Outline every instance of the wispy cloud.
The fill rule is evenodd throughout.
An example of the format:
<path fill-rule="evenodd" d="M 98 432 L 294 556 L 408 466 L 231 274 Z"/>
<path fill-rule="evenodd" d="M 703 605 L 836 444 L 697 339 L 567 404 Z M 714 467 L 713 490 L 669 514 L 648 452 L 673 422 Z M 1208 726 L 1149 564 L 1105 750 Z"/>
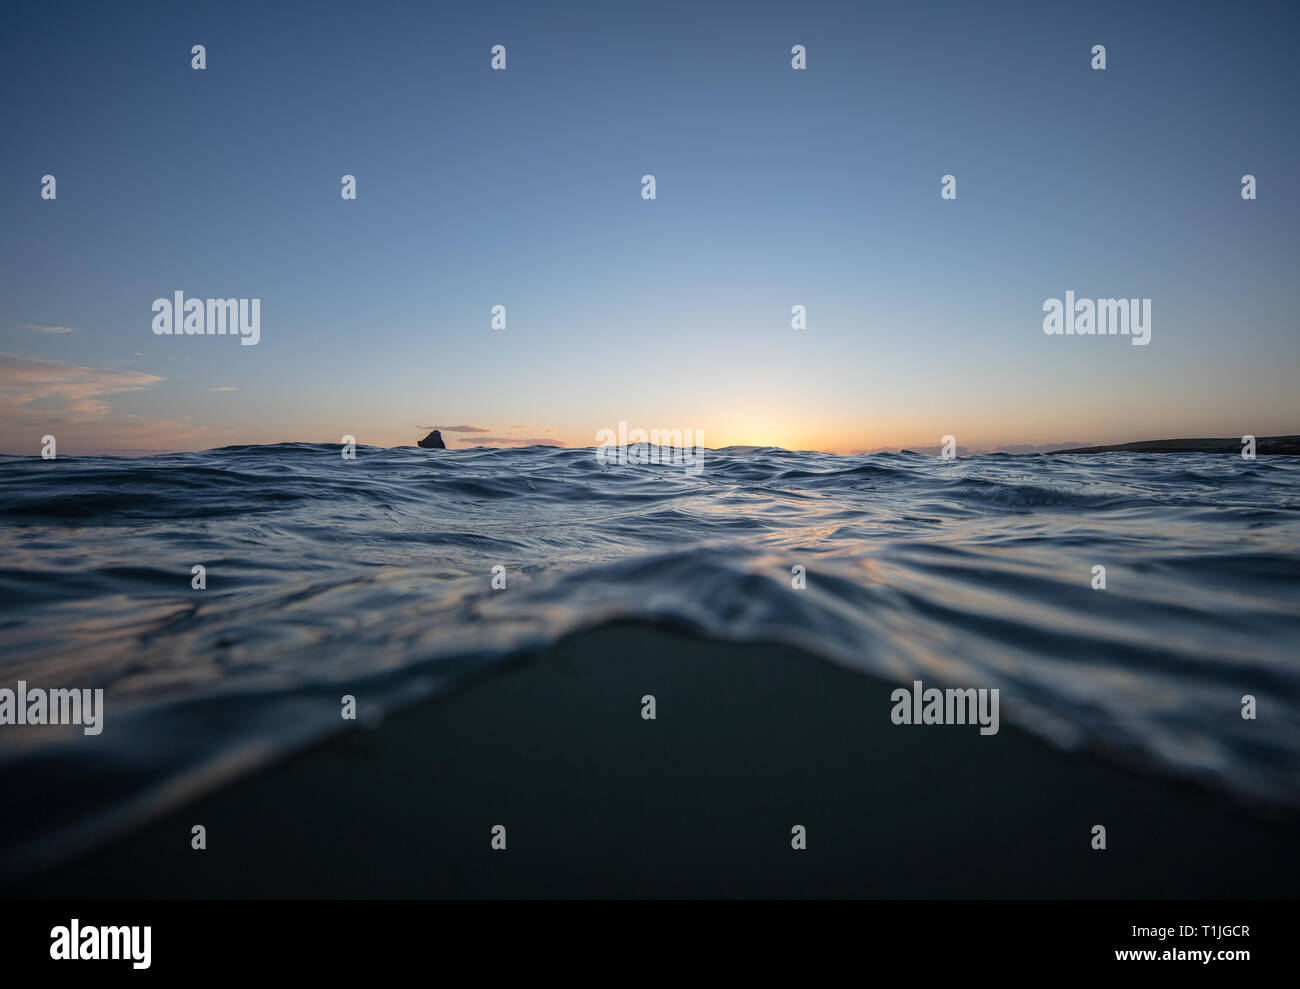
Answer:
<path fill-rule="evenodd" d="M 197 437 L 201 431 L 184 420 L 156 419 L 114 412 L 110 402 L 111 397 L 152 388 L 166 379 L 138 371 L 100 369 L 49 360 L 28 359 L 9 354 L 0 354 L 0 449 L 15 452 L 34 452 L 42 434 L 56 435 L 60 452 L 97 451 L 111 448 L 152 449 L 174 449 Z"/>
<path fill-rule="evenodd" d="M 216 386 L 207 390 L 214 392 L 233 392 L 240 390 L 236 387 L 232 386 Z"/>
<path fill-rule="evenodd" d="M 548 437 L 533 437 L 529 438 L 485 436 L 470 440 L 460 440 L 465 445 L 526 446 L 536 445 L 545 446 L 564 447 L 564 442 Z"/>
<path fill-rule="evenodd" d="M 20 408 L 39 400 L 46 406 L 53 402 L 67 411 L 101 415 L 109 408 L 101 396 L 139 390 L 164 381 L 160 376 L 135 371 L 103 370 L 69 364 L 59 361 L 30 359 L 0 353 L 0 401 L 7 409 Z"/>
<path fill-rule="evenodd" d="M 49 334 L 62 334 L 75 332 L 75 328 L 34 324 L 23 324 L 23 328 L 37 332 Z"/>
<path fill-rule="evenodd" d="M 443 432 L 466 433 L 485 433 L 490 432 L 489 428 L 470 425 L 436 426 L 423 425 L 416 428 L 431 430 L 437 429 Z"/>
<path fill-rule="evenodd" d="M 962 456 L 995 453 L 1026 454 L 1037 453 L 1045 453 L 1056 450 L 1091 445 L 1074 441 L 1059 442 L 1033 445 L 1029 444 L 995 444 L 989 447 L 969 448 L 960 446 L 956 448 L 957 455 Z M 902 449 L 933 456 L 941 456 L 943 447 L 931 445 L 927 446 L 916 445 L 904 448 L 896 447 L 878 447 L 849 449 L 848 454 L 855 455 L 881 453 L 897 453 Z"/>

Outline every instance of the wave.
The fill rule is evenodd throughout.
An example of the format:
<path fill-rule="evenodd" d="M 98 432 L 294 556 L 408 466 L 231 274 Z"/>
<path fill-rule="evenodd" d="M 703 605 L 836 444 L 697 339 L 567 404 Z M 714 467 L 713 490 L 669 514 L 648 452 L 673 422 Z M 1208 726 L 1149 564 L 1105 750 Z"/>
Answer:
<path fill-rule="evenodd" d="M 340 694 L 366 695 L 375 711 L 412 703 L 488 667 L 605 622 L 660 623 L 718 640 L 787 644 L 850 668 L 896 681 L 1001 688 L 1005 716 L 1063 748 L 1097 750 L 1152 772 L 1180 776 L 1272 808 L 1300 808 L 1300 673 L 1297 669 L 1300 464 L 1287 457 L 1252 462 L 1216 455 L 976 456 L 949 462 L 910 453 L 844 457 L 755 447 L 707 451 L 699 474 L 665 465 L 600 465 L 591 451 L 551 447 L 441 451 L 361 447 L 346 461 L 336 445 L 293 443 L 137 458 L 0 458 L 0 683 L 105 688 L 109 729 L 94 739 L 71 733 L 0 734 L 0 783 L 98 794 L 94 803 L 54 800 L 0 823 L 0 857 L 30 861 L 33 842 L 95 831 L 213 779 L 232 776 L 337 729 Z M 1242 695 L 1256 696 L 1260 718 L 1240 717 Z M 206 589 L 191 589 L 192 566 L 206 567 Z M 1092 567 L 1106 566 L 1106 590 L 1092 589 Z"/>

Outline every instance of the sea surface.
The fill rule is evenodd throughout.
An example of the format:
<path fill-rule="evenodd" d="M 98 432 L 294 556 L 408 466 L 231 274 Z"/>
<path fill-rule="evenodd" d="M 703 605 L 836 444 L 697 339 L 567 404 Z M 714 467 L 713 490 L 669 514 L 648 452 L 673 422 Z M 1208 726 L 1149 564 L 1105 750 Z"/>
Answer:
<path fill-rule="evenodd" d="M 660 623 L 715 639 L 786 643 L 850 668 L 908 685 L 1000 688 L 1002 723 L 1013 722 L 1065 749 L 1090 749 L 1146 773 L 1186 778 L 1268 812 L 1292 816 L 1300 802 L 1300 459 L 1191 454 L 977 455 L 948 461 L 912 453 L 841 456 L 758 447 L 704 451 L 702 467 L 599 463 L 592 450 L 542 447 L 437 451 L 361 447 L 346 461 L 337 445 L 275 444 L 140 458 L 0 458 L 0 686 L 104 688 L 105 730 L 95 737 L 74 728 L 0 727 L 0 789 L 13 813 L 0 814 L 0 872 L 40 865 L 342 728 L 340 697 L 355 695 L 364 725 L 568 633 L 619 619 Z M 1256 697 L 1258 718 L 1241 718 L 1244 694 Z M 191 588 L 193 566 L 206 567 L 206 589 Z M 1106 589 L 1093 589 L 1093 566 L 1106 566 Z"/>

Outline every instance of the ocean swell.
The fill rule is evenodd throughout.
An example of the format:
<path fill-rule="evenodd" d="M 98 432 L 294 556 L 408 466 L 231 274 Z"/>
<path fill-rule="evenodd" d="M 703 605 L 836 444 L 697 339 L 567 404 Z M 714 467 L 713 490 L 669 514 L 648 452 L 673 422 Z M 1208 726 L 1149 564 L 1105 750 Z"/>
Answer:
<path fill-rule="evenodd" d="M 104 688 L 107 729 L 93 739 L 71 729 L 0 729 L 0 777 L 8 791 L 50 795 L 0 823 L 0 869 L 30 866 L 339 729 L 339 696 L 356 694 L 370 723 L 518 653 L 539 650 L 570 633 L 615 620 L 661 623 L 730 642 L 781 642 L 890 681 L 1000 688 L 1005 717 L 1065 748 L 1090 748 L 1149 771 L 1183 777 L 1279 810 L 1300 807 L 1300 461 L 1204 455 L 977 456 L 948 461 L 912 454 L 837 456 L 746 447 L 707 452 L 699 474 L 670 466 L 600 465 L 590 449 L 440 450 L 360 448 L 350 462 L 333 445 L 279 444 L 140 458 L 0 458 L 0 683 Z M 1260 718 L 1241 718 L 1242 695 L 1256 696 Z M 193 565 L 206 567 L 207 589 L 191 589 Z M 1106 590 L 1091 587 L 1095 564 L 1107 567 Z"/>

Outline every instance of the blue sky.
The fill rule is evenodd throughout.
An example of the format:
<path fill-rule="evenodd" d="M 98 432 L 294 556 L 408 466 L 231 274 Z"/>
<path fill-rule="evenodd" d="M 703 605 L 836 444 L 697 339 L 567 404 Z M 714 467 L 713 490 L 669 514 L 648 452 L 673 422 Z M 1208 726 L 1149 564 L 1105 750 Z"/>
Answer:
<path fill-rule="evenodd" d="M 48 432 L 68 451 L 171 449 L 286 440 L 410 444 L 426 425 L 476 425 L 454 441 L 593 443 L 597 430 L 618 425 L 702 428 L 708 446 L 763 443 L 838 451 L 933 444 L 949 433 L 966 447 L 1300 431 L 1300 324 L 1293 305 L 1298 243 L 1296 6 L 1277 4 L 528 4 L 453 4 L 10 4 L 3 38 L 0 177 L 0 451 L 34 454 Z M 1044 336 L 1041 304 L 1065 294 L 1152 298 L 1153 342 Z M 262 298 L 261 342 L 153 335 L 151 302 L 181 289 L 189 296 Z M 508 70 L 490 71 L 492 45 L 507 45 Z M 1107 45 L 1107 70 L 1090 69 L 1092 44 Z M 358 199 L 340 199 L 341 175 L 356 175 Z M 808 70 L 790 69 L 793 44 L 807 46 Z M 1258 177 L 1258 200 L 1240 198 L 1244 173 Z M 942 175 L 957 177 L 957 200 L 940 200 Z M 790 329 L 793 304 L 807 306 L 808 329 Z M 191 70 L 191 45 L 206 46 L 207 69 Z M 507 306 L 507 330 L 491 330 L 490 309 Z M 57 176 L 57 200 L 39 197 L 45 173 Z M 642 200 L 640 177 L 656 176 L 657 199 Z"/>

